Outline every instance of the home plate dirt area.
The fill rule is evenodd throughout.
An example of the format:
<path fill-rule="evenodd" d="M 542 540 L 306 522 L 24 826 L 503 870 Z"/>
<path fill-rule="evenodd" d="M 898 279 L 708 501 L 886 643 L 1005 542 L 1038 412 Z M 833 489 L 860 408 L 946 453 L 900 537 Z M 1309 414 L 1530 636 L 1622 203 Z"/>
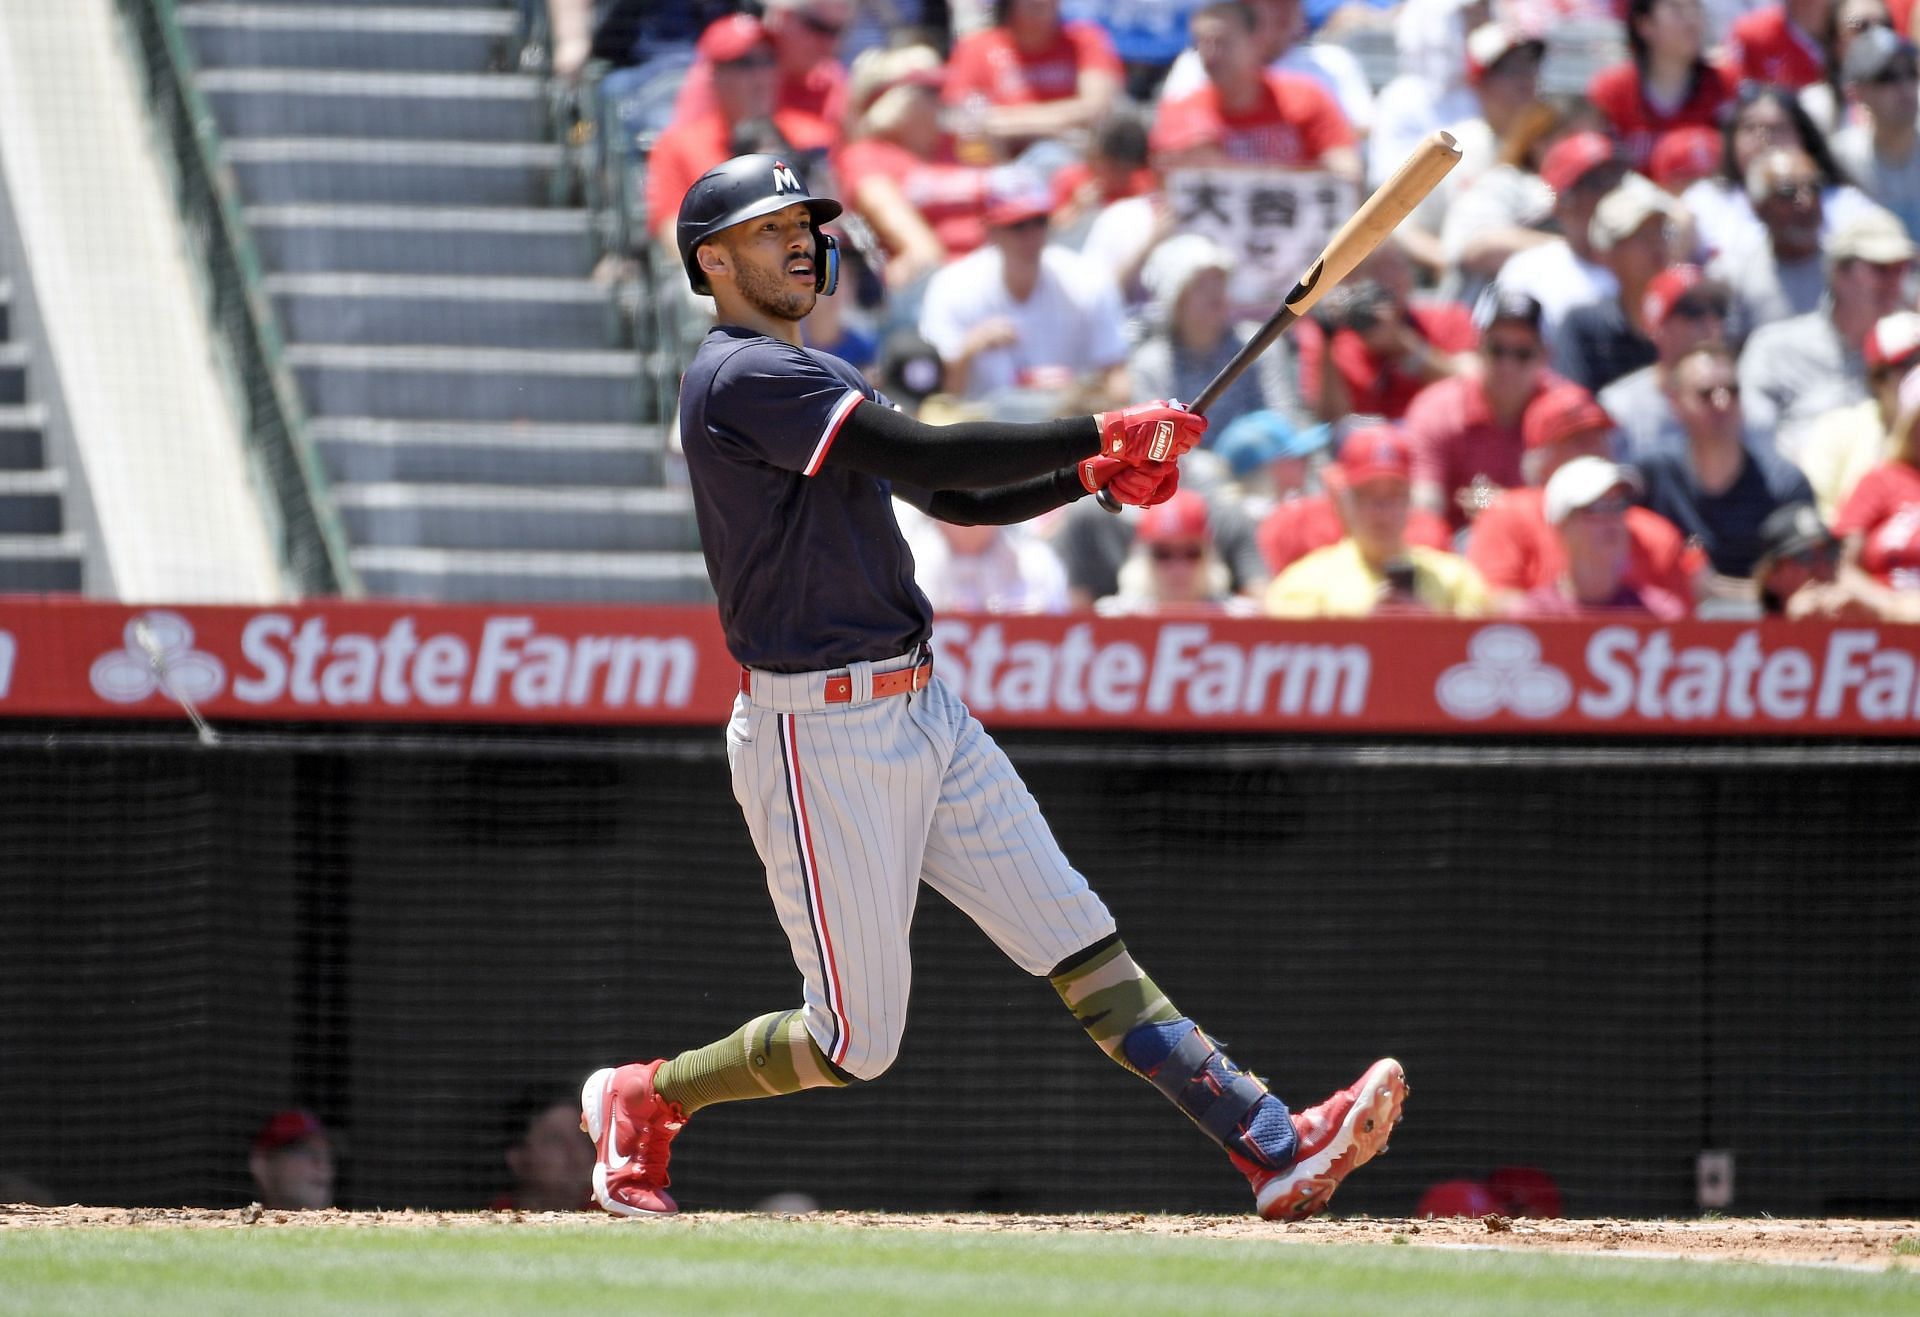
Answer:
<path fill-rule="evenodd" d="M 1887 1220 L 1732 1218 L 1672 1220 L 1488 1218 L 1408 1219 L 1337 1217 L 1286 1226 L 1242 1217 L 1124 1214 L 1078 1215 L 909 1214 L 820 1212 L 790 1220 L 841 1229 L 970 1232 L 1122 1232 L 1335 1245 L 1390 1244 L 1713 1259 L 1730 1261 L 1881 1266 L 1908 1259 L 1920 1271 L 1920 1220 Z M 27 1229 L 259 1228 L 510 1229 L 531 1223 L 643 1230 L 654 1225 L 590 1213 L 363 1211 L 276 1211 L 254 1207 L 226 1210 L 179 1208 L 50 1207 L 0 1204 L 0 1231 Z M 747 1213 L 689 1213 L 669 1220 L 682 1228 L 758 1219 Z"/>

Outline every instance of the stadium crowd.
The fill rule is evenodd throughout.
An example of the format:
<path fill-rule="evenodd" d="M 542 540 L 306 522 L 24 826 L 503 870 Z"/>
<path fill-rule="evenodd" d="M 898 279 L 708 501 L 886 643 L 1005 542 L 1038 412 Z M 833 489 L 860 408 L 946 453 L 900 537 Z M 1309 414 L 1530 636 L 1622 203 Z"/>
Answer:
<path fill-rule="evenodd" d="M 1019 528 L 951 528 L 902 512 L 924 587 L 939 609 L 1351 615 L 1381 613 L 1920 619 L 1920 58 L 1908 36 L 1909 0 L 1334 0 L 762 0 L 762 4 L 550 0 L 555 73 L 602 98 L 636 171 L 643 232 L 670 252 L 679 199 L 701 171 L 742 150 L 779 152 L 850 209 L 838 229 L 849 272 L 806 324 L 810 344 L 844 357 L 922 419 L 1035 418 L 1199 393 L 1362 196 L 1434 128 L 1460 141 L 1463 160 L 1412 219 L 1221 398 L 1171 502 L 1113 517 L 1089 500 Z M 1543 89 L 1543 63 L 1556 52 L 1592 65 Z"/>

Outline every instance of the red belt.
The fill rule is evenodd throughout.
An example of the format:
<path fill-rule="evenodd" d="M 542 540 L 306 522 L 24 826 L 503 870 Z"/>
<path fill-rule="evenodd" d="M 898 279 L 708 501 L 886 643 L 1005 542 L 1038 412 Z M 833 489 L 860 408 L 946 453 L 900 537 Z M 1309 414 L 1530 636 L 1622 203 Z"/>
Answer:
<path fill-rule="evenodd" d="M 873 674 L 871 680 L 871 696 L 876 699 L 918 691 L 925 688 L 931 678 L 933 663 L 928 661 L 917 666 Z M 827 704 L 849 703 L 853 696 L 852 677 L 847 674 L 836 674 L 825 679 L 823 698 Z M 742 668 L 740 692 L 752 696 L 752 669 Z"/>

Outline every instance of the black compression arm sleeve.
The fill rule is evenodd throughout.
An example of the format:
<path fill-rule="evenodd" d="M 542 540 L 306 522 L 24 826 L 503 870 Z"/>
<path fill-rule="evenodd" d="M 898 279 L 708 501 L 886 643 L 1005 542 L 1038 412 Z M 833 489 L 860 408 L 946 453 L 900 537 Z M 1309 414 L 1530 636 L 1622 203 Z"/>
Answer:
<path fill-rule="evenodd" d="M 1024 424 L 991 421 L 965 422 L 943 427 L 929 426 L 888 408 L 863 402 L 848 416 L 828 453 L 826 463 L 930 490 L 990 490 L 1045 476 L 1097 454 L 1100 442 L 1097 425 L 1090 415 Z"/>
<path fill-rule="evenodd" d="M 1077 467 L 1067 467 L 1037 479 L 988 490 L 942 490 L 933 494 L 923 510 L 939 520 L 958 525 L 1009 525 L 1025 521 L 1086 496 L 1087 490 L 1079 478 Z"/>

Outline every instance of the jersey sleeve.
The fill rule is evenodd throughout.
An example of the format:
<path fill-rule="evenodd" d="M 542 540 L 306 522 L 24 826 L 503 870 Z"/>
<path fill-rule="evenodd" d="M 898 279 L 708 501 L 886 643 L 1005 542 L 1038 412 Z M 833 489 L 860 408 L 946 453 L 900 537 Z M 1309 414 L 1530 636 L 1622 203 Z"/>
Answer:
<path fill-rule="evenodd" d="M 1216 143 L 1220 140 L 1220 126 L 1216 118 L 1209 112 L 1206 93 L 1199 91 L 1174 100 L 1161 100 L 1149 134 L 1150 149 L 1155 153 L 1174 153 Z"/>
<path fill-rule="evenodd" d="M 1079 73 L 1096 72 L 1105 73 L 1119 80 L 1123 75 L 1123 66 L 1114 42 L 1106 30 L 1096 23 L 1077 19 L 1064 24 L 1064 33 L 1074 48 L 1076 66 Z"/>
<path fill-rule="evenodd" d="M 1311 79 L 1300 77 L 1291 91 L 1292 101 L 1297 110 L 1301 139 L 1307 158 L 1304 163 L 1317 163 L 1328 151 L 1353 145 L 1357 139 L 1354 129 L 1332 95 Z M 1284 76 L 1269 74 L 1270 78 Z"/>
<path fill-rule="evenodd" d="M 1834 519 L 1831 529 L 1835 536 L 1842 539 L 1868 532 L 1887 516 L 1890 510 L 1885 483 L 1878 468 L 1864 476 L 1843 503 Z"/>
<path fill-rule="evenodd" d="M 809 476 L 817 474 L 847 417 L 868 396 L 800 349 L 768 340 L 743 347 L 732 354 L 715 375 L 706 407 L 707 428 L 719 442 L 776 467 Z"/>

